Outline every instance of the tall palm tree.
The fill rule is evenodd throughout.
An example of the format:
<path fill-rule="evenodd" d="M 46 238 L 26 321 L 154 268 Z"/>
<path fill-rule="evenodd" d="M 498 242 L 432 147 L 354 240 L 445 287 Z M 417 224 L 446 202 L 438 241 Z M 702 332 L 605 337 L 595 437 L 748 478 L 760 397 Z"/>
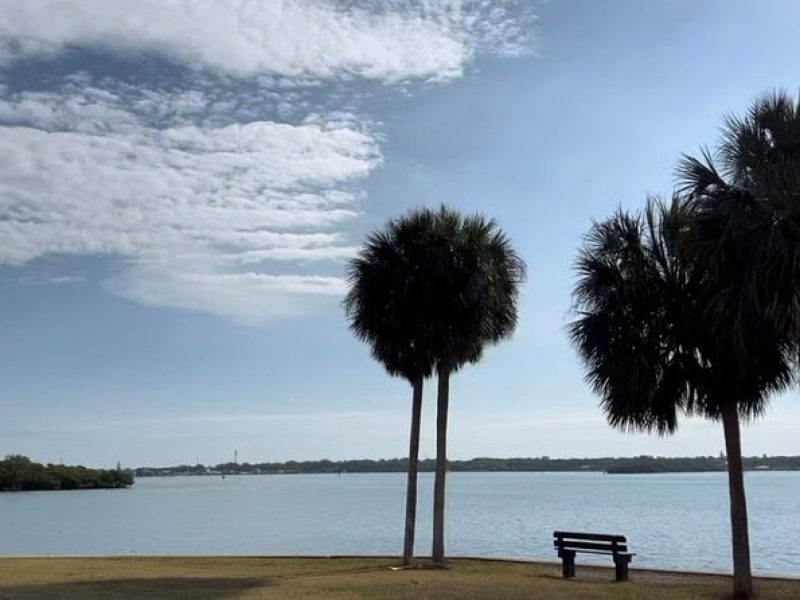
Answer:
<path fill-rule="evenodd" d="M 796 357 L 800 327 L 800 100 L 794 100 L 784 92 L 774 92 L 757 98 L 743 118 L 730 116 L 725 120 L 722 140 L 714 157 L 707 151 L 699 158 L 685 156 L 679 168 L 683 191 L 694 205 L 699 249 L 709 273 L 707 319 L 731 347 L 739 364 L 762 359 L 757 350 L 758 334 L 768 333 L 768 342 L 786 348 L 787 355 Z M 737 590 L 743 597 L 752 590 L 746 504 L 739 446 L 728 450 L 734 569 Z M 751 398 L 739 398 L 738 403 L 739 414 L 746 417 L 761 414 L 766 405 Z M 738 421 L 732 409 L 728 419 L 738 438 Z"/>
<path fill-rule="evenodd" d="M 436 224 L 427 242 L 428 250 L 423 269 L 431 284 L 425 305 L 426 318 L 432 334 L 432 345 L 438 379 L 437 400 L 437 447 L 434 492 L 433 535 L 432 558 L 437 563 L 443 563 L 445 554 L 444 529 L 447 430 L 450 376 L 465 365 L 479 361 L 486 347 L 510 336 L 516 327 L 519 288 L 525 276 L 525 263 L 513 247 L 509 238 L 494 221 L 481 215 L 463 216 L 455 210 L 443 206 L 432 215 Z"/>
<path fill-rule="evenodd" d="M 434 493 L 434 512 L 433 559 L 440 564 L 444 559 L 444 519 L 447 427 L 450 375 L 466 364 L 479 361 L 485 348 L 509 336 L 516 326 L 519 286 L 525 275 L 525 264 L 512 247 L 509 239 L 494 221 L 479 215 L 465 217 L 452 209 L 443 206 L 437 210 L 421 208 L 391 222 L 382 230 L 371 235 L 357 257 L 348 266 L 350 290 L 345 300 L 346 311 L 355 334 L 370 344 L 373 356 L 392 374 L 409 379 L 414 387 L 414 404 L 410 447 L 404 556 L 409 560 L 413 546 L 419 419 L 423 379 L 435 370 L 438 376 L 437 405 L 437 451 Z"/>
<path fill-rule="evenodd" d="M 412 415 L 409 448 L 403 559 L 407 565 L 413 557 L 415 532 L 419 438 L 424 379 L 432 374 L 434 363 L 431 346 L 431 337 L 426 318 L 424 303 L 432 283 L 423 277 L 420 266 L 427 258 L 427 241 L 435 224 L 431 211 L 416 210 L 403 217 L 389 221 L 383 229 L 370 234 L 357 256 L 350 261 L 347 268 L 349 287 L 344 303 L 351 329 L 358 338 L 369 343 L 373 357 L 381 363 L 390 375 L 405 378 L 412 386 Z"/>
<path fill-rule="evenodd" d="M 663 435 L 676 431 L 678 414 L 700 415 L 723 423 L 728 462 L 734 565 L 734 590 L 737 597 L 748 597 L 752 592 L 741 454 L 739 419 L 762 415 L 770 395 L 787 389 L 794 382 L 793 369 L 796 344 L 791 331 L 781 331 L 767 312 L 749 304 L 746 296 L 730 287 L 734 281 L 724 280 L 714 259 L 712 249 L 723 245 L 731 257 L 745 262 L 748 249 L 712 230 L 714 223 L 698 196 L 676 196 L 669 205 L 651 199 L 642 215 L 619 211 L 606 221 L 594 224 L 576 261 L 579 279 L 573 293 L 578 316 L 568 331 L 585 365 L 587 379 L 601 399 L 601 404 L 611 425 L 622 429 L 654 431 Z M 720 191 L 719 202 L 738 202 L 732 198 L 723 201 Z"/>

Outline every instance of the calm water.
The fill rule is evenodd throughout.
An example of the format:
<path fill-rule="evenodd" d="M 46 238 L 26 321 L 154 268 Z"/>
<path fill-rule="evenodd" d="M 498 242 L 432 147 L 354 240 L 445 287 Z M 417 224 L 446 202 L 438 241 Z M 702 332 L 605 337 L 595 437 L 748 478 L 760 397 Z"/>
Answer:
<path fill-rule="evenodd" d="M 67 554 L 398 554 L 402 544 L 405 475 L 401 474 L 346 474 L 340 478 L 334 475 L 297 475 L 139 479 L 132 489 L 0 494 L 0 555 Z M 627 534 L 639 566 L 717 570 L 730 570 L 726 476 L 722 473 L 606 476 L 594 473 L 455 473 L 448 476 L 447 550 L 449 554 L 555 559 L 551 538 L 554 528 Z M 753 564 L 755 572 L 800 574 L 800 473 L 747 473 Z M 421 474 L 417 553 L 429 555 L 433 474 Z"/>

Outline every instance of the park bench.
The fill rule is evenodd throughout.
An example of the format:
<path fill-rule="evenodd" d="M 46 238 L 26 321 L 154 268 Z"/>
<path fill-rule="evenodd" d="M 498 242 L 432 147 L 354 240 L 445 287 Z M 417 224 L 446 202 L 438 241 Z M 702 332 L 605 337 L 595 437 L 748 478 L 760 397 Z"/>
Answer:
<path fill-rule="evenodd" d="M 562 573 L 565 578 L 575 577 L 575 557 L 576 553 L 608 554 L 612 555 L 616 572 L 616 581 L 628 581 L 628 566 L 635 554 L 627 551 L 627 542 L 625 536 L 604 534 L 554 531 L 554 545 L 557 550 L 558 557 L 562 559 Z"/>

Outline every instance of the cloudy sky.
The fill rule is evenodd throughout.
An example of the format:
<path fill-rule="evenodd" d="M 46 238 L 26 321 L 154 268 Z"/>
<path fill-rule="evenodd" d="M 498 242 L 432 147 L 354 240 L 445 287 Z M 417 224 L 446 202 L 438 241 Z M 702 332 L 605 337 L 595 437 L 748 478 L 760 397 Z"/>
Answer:
<path fill-rule="evenodd" d="M 714 142 L 721 117 L 771 87 L 798 90 L 799 6 L 790 0 L 754 4 L 727 0 L 650 2 L 451 0 L 332 1 L 0 0 L 0 381 L 0 455 L 15 452 L 50 461 L 137 465 L 224 461 L 237 449 L 242 461 L 403 456 L 406 450 L 410 395 L 407 384 L 388 378 L 347 331 L 341 308 L 343 265 L 369 230 L 413 206 L 446 204 L 495 216 L 530 263 L 518 334 L 452 381 L 451 456 L 716 455 L 723 446 L 720 426 L 688 420 L 673 438 L 621 434 L 607 427 L 563 333 L 570 316 L 571 262 L 590 221 L 672 189 L 676 157 Z M 767 417 L 745 430 L 744 452 L 799 454 L 800 403 L 796 393 L 775 400 Z M 434 454 L 432 394 L 427 393 L 422 455 Z"/>

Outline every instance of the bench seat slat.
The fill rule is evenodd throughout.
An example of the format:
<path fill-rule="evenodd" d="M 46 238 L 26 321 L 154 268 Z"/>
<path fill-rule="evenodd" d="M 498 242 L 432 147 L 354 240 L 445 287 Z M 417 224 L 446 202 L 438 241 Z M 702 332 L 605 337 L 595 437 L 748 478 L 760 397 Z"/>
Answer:
<path fill-rule="evenodd" d="M 572 542 L 574 541 L 554 541 L 554 547 L 567 550 L 593 550 L 593 551 L 610 553 L 619 552 L 627 552 L 627 544 L 616 544 L 616 545 L 609 543 L 598 543 L 578 541 Z"/>
<path fill-rule="evenodd" d="M 610 552 L 606 552 L 587 550 L 581 550 L 580 552 L 583 554 L 587 553 L 591 554 L 595 554 L 604 555 L 613 554 Z M 632 557 L 636 556 L 636 553 L 626 552 L 617 552 L 615 556 L 624 557 Z"/>

